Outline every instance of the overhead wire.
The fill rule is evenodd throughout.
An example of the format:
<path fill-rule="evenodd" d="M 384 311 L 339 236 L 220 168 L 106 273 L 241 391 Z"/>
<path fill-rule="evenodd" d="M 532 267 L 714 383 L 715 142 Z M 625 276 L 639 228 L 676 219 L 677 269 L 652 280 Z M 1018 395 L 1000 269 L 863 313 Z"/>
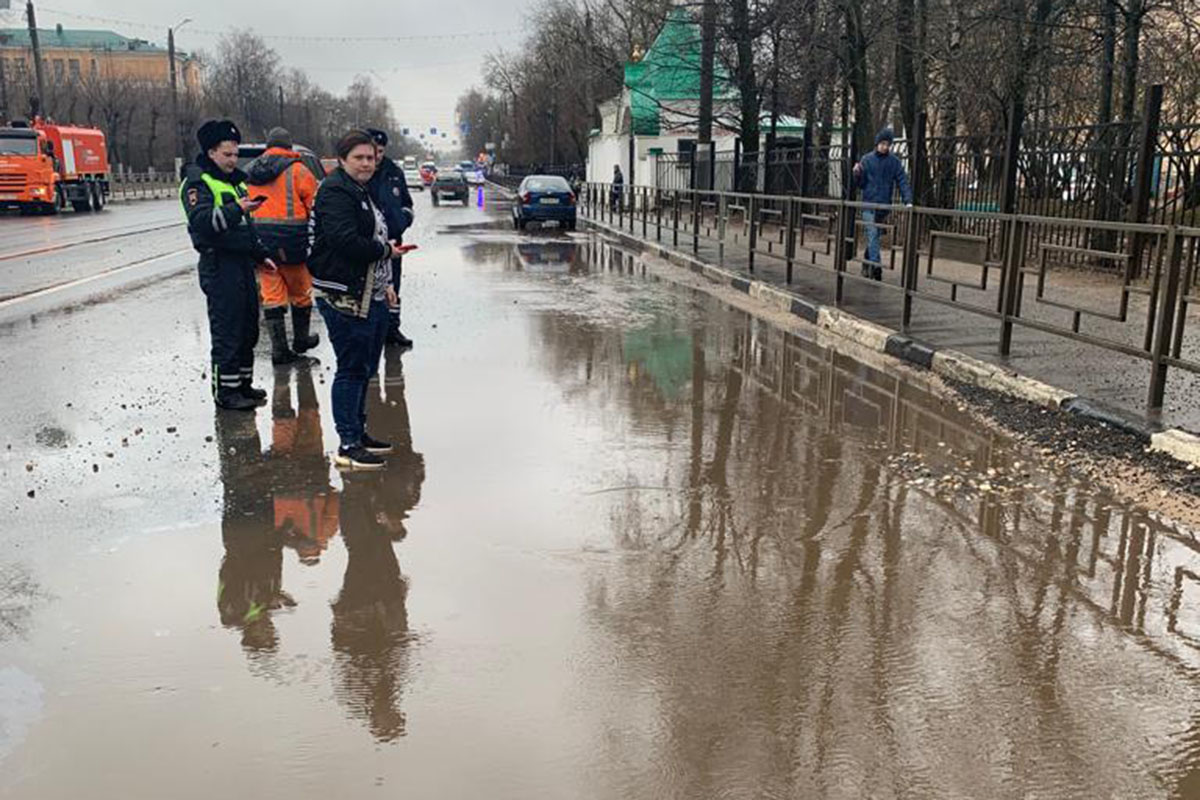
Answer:
<path fill-rule="evenodd" d="M 437 34 L 387 35 L 367 36 L 280 34 L 254 32 L 257 36 L 268 41 L 280 41 L 304 43 L 369 43 L 373 42 L 384 43 L 427 41 L 445 41 L 501 37 L 522 32 L 519 28 Z M 41 11 L 79 20 L 108 23 L 147 30 L 162 31 L 170 26 L 101 16 L 81 14 L 41 5 Z M 186 31 L 188 35 L 223 36 L 230 32 L 189 26 Z"/>

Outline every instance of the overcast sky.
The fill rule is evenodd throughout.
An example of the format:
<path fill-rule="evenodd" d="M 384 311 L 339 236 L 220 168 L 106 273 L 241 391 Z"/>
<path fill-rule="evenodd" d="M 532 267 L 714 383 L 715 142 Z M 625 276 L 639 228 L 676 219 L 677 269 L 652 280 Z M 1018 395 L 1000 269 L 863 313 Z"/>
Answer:
<path fill-rule="evenodd" d="M 184 50 L 213 50 L 219 32 L 234 27 L 249 28 L 264 36 L 377 37 L 441 36 L 463 33 L 463 38 L 386 42 L 290 41 L 267 38 L 286 65 L 302 67 L 317 83 L 340 93 L 359 72 L 373 76 L 390 98 L 399 124 L 418 130 L 451 128 L 456 97 L 471 85 L 480 85 L 483 55 L 500 47 L 513 48 L 520 44 L 525 12 L 536 0 L 360 0 L 350 3 L 305 4 L 275 0 L 204 0 L 48 0 L 35 0 L 39 27 L 99 28 L 148 39 L 165 46 L 166 28 L 189 16 L 194 19 L 177 34 L 177 46 Z M 12 0 L 12 11 L 0 11 L 0 26 L 22 25 L 24 0 Z"/>

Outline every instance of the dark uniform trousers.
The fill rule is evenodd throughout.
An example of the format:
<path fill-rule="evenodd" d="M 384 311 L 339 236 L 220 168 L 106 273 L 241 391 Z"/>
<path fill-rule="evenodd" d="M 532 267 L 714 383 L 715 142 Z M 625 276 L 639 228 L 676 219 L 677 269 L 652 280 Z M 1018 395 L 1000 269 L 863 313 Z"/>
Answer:
<path fill-rule="evenodd" d="M 201 254 L 198 267 L 200 285 L 206 297 L 211 340 L 211 359 L 213 366 L 213 390 L 233 390 L 252 377 L 255 349 L 259 334 L 259 292 L 252 258 L 220 253 L 208 252 Z"/>

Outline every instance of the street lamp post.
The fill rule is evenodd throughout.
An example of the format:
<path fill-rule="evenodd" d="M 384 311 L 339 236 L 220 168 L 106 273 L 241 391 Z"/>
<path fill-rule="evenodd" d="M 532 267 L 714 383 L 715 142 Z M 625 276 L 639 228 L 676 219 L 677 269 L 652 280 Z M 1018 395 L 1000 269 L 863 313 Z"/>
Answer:
<path fill-rule="evenodd" d="M 178 98 L 175 41 L 175 32 L 190 22 L 191 18 L 186 18 L 174 26 L 168 29 L 168 45 L 169 73 L 171 97 L 171 114 L 174 133 L 174 144 L 176 159 L 186 158 L 184 139 L 180 126 L 178 103 Z"/>

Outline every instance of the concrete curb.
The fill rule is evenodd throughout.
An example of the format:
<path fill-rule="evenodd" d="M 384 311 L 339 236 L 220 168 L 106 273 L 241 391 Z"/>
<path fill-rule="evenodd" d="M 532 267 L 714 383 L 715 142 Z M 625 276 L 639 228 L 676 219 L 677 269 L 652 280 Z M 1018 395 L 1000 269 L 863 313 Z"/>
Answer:
<path fill-rule="evenodd" d="M 705 262 L 656 242 L 649 242 L 604 223 L 586 218 L 587 224 L 598 231 L 616 237 L 632 247 L 652 254 L 703 277 L 708 281 L 744 292 L 775 310 L 787 312 L 835 335 L 913 366 L 929 370 L 942 378 L 979 387 L 1040 406 L 1094 420 L 1134 436 L 1153 450 L 1165 452 L 1185 463 L 1200 466 L 1200 437 L 1179 429 L 1164 430 L 1159 426 L 1078 396 L 1074 393 L 953 350 L 941 348 L 855 316 L 837 308 L 820 304 L 763 282 Z"/>

